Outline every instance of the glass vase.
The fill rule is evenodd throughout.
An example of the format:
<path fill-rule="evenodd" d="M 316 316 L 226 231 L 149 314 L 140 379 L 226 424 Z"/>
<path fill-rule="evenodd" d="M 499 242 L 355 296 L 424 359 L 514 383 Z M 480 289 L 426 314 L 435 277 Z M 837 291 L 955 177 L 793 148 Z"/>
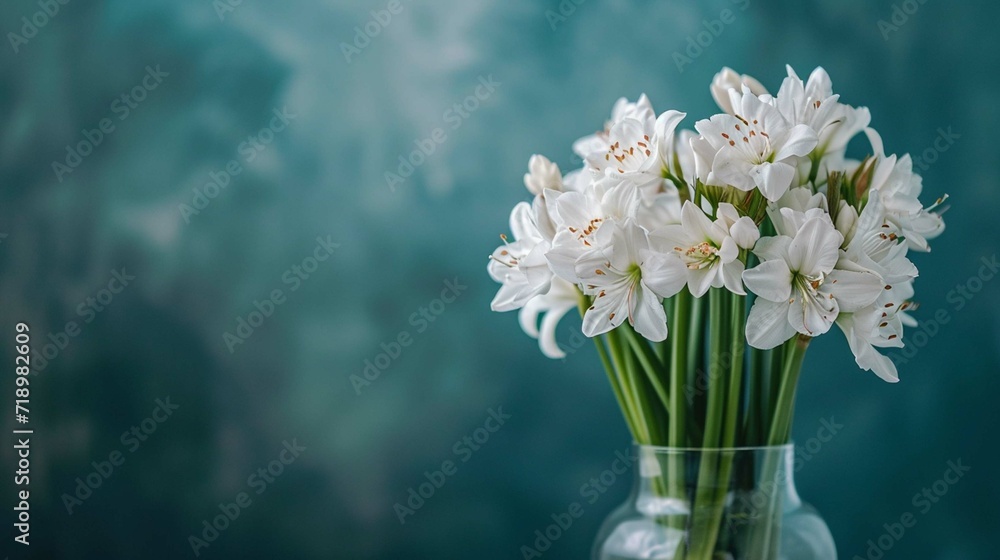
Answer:
<path fill-rule="evenodd" d="M 633 489 L 628 500 L 605 520 L 594 545 L 592 556 L 594 560 L 652 559 L 665 560 L 836 560 L 836 550 L 829 528 L 815 510 L 800 500 L 794 485 L 794 445 L 724 449 L 684 449 L 635 445 L 636 461 Z"/>

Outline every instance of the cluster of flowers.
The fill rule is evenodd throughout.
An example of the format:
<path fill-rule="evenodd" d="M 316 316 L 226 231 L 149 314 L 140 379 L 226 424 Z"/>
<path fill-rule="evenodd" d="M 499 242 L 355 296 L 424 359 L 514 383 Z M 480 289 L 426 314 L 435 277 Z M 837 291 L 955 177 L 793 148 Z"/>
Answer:
<path fill-rule="evenodd" d="M 907 314 L 917 271 L 906 252 L 929 250 L 927 241 L 942 233 L 941 199 L 926 209 L 920 202 L 921 177 L 913 172 L 910 155 L 886 155 L 879 135 L 871 127 L 869 110 L 840 103 L 827 72 L 818 67 L 804 83 L 790 67 L 777 93 L 772 95 L 755 79 L 724 68 L 713 80 L 710 92 L 723 112 L 694 123 L 694 131 L 676 129 L 686 115 L 673 109 L 657 116 L 645 94 L 635 102 L 618 99 L 603 130 L 574 142 L 573 151 L 585 161 L 583 168 L 563 174 L 557 165 L 539 154 L 531 157 L 524 183 L 535 199 L 515 205 L 509 220 L 512 235 L 492 254 L 487 270 L 502 285 L 492 303 L 493 311 L 519 310 L 523 331 L 539 339 L 543 354 L 556 358 L 564 356 L 555 339 L 555 327 L 563 315 L 583 302 L 583 333 L 591 338 L 628 322 L 649 341 L 662 341 L 669 335 L 663 301 L 685 288 L 700 298 L 712 287 L 755 296 L 745 327 L 748 344 L 762 350 L 776 347 L 799 333 L 810 337 L 826 333 L 835 322 L 845 334 L 859 366 L 890 382 L 898 380 L 895 364 L 875 348 L 902 347 L 902 327 L 916 324 Z M 859 161 L 846 158 L 847 142 L 863 131 L 874 154 Z"/>

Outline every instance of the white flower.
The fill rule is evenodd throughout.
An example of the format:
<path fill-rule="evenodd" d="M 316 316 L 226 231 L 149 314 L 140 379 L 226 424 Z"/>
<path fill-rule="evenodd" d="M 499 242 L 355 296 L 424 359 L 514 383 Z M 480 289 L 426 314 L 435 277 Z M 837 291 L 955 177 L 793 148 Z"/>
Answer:
<path fill-rule="evenodd" d="M 912 283 L 907 282 L 895 285 L 889 301 L 868 306 L 853 313 L 842 313 L 836 321 L 848 340 L 849 346 L 856 358 L 856 362 L 862 369 L 872 371 L 885 381 L 894 383 L 899 380 L 895 364 L 886 356 L 878 352 L 875 348 L 903 347 L 902 338 L 903 325 L 908 321 L 903 311 L 909 306 L 907 298 L 913 296 Z"/>
<path fill-rule="evenodd" d="M 750 249 L 759 237 L 759 231 L 750 217 L 740 217 L 735 207 L 727 203 L 721 203 L 717 211 L 718 218 L 713 222 L 694 204 L 689 201 L 684 204 L 682 211 L 682 224 L 667 226 L 652 233 L 650 237 L 661 251 L 673 251 L 685 266 L 689 290 L 696 297 L 701 297 L 712 287 L 720 288 L 724 286 L 732 292 L 745 295 L 741 280 L 745 265 L 739 257 L 740 249 Z"/>
<path fill-rule="evenodd" d="M 858 364 L 862 369 L 874 371 L 881 378 L 890 382 L 899 381 L 895 365 L 886 357 L 876 351 L 875 347 L 902 347 L 902 328 L 904 324 L 914 324 L 904 311 L 910 306 L 909 298 L 913 296 L 913 280 L 918 274 L 916 267 L 906 257 L 907 245 L 901 242 L 896 226 L 886 220 L 880 197 L 875 193 L 870 198 L 861 215 L 856 218 L 846 237 L 846 249 L 842 254 L 842 259 L 848 259 L 879 274 L 885 282 L 884 288 L 873 303 L 853 313 L 842 313 L 837 319 L 837 324 L 843 330 Z"/>
<path fill-rule="evenodd" d="M 552 247 L 546 255 L 553 273 L 574 284 L 581 284 L 581 279 L 576 276 L 576 260 L 588 250 L 605 246 L 611 239 L 610 230 L 604 232 L 602 226 L 607 220 L 622 220 L 634 216 L 639 202 L 637 191 L 633 185 L 623 184 L 609 189 L 602 185 L 592 185 L 583 192 L 565 192 L 555 198 L 556 233 L 552 242 Z"/>
<path fill-rule="evenodd" d="M 844 261 L 842 269 L 839 250 L 843 237 L 834 228 L 828 216 L 807 219 L 793 238 L 785 236 L 762 238 L 753 250 L 763 261 L 757 266 L 744 272 L 743 279 L 746 285 L 757 297 L 748 317 L 746 335 L 751 346 L 762 349 L 773 348 L 792 337 L 797 332 L 809 336 L 816 336 L 827 332 L 839 313 L 856 311 L 873 303 L 883 289 L 883 279 L 876 273 Z"/>
<path fill-rule="evenodd" d="M 524 183 L 527 189 L 534 195 L 540 195 L 547 189 L 558 191 L 564 190 L 563 185 L 563 179 L 558 165 L 552 162 L 542 155 L 534 154 L 529 160 L 529 173 L 525 174 L 524 179 Z"/>
<path fill-rule="evenodd" d="M 942 197 L 929 207 L 924 208 L 918 198 L 922 190 L 922 178 L 917 174 L 913 173 L 911 156 L 907 154 L 899 158 L 895 155 L 885 156 L 881 138 L 873 129 L 865 129 L 878 159 L 871 179 L 869 197 L 878 195 L 884 205 L 886 217 L 899 227 L 909 247 L 918 251 L 930 251 L 927 240 L 937 237 L 944 231 L 944 221 L 935 210 L 947 197 Z"/>
<path fill-rule="evenodd" d="M 525 333 L 534 338 L 538 339 L 540 348 L 543 354 L 549 358 L 560 359 L 565 357 L 565 353 L 560 349 L 556 339 L 556 329 L 561 318 L 569 311 L 577 307 L 579 294 L 575 286 L 555 276 L 552 280 L 549 292 L 532 297 L 519 312 L 519 322 Z M 539 315 L 543 315 L 540 327 L 538 321 Z"/>
<path fill-rule="evenodd" d="M 626 182 L 638 187 L 645 203 L 650 203 L 653 197 L 664 190 L 665 181 L 663 171 L 671 156 L 675 129 L 686 115 L 677 111 L 667 111 L 655 120 L 647 119 L 624 118 L 613 125 L 607 134 L 606 143 L 586 156 L 586 162 L 595 179 L 610 187 Z"/>
<path fill-rule="evenodd" d="M 754 78 L 745 74 L 741 76 L 729 67 L 724 67 L 721 71 L 714 76 L 710 89 L 712 96 L 722 111 L 729 114 L 733 114 L 734 110 L 729 93 L 730 90 L 742 91 L 743 86 L 748 87 L 752 93 L 759 96 L 763 95 L 767 95 L 767 90 L 761 83 Z"/>
<path fill-rule="evenodd" d="M 603 130 L 579 139 L 573 144 L 573 150 L 580 158 L 585 158 L 593 152 L 601 150 L 607 143 L 608 134 L 613 125 L 627 117 L 643 122 L 655 120 L 655 112 L 646 94 L 642 94 L 636 102 L 630 102 L 624 97 L 618 99 L 613 107 L 610 119 L 606 121 Z"/>
<path fill-rule="evenodd" d="M 817 66 L 804 85 L 791 66 L 787 66 L 788 77 L 784 80 L 775 99 L 776 107 L 791 124 L 806 124 L 818 135 L 818 154 L 831 153 L 834 161 L 828 163 L 842 163 L 842 155 L 850 139 L 867 127 L 870 122 L 870 114 L 867 108 L 855 108 L 839 102 L 839 95 L 833 94 L 831 80 L 823 68 Z"/>
<path fill-rule="evenodd" d="M 583 320 L 583 333 L 591 337 L 605 333 L 617 327 L 627 319 L 639 334 L 651 341 L 661 341 L 667 338 L 666 316 L 662 304 L 662 298 L 673 296 L 683 288 L 686 278 L 684 265 L 674 255 L 655 252 L 650 246 L 647 232 L 630 219 L 622 223 L 614 223 L 604 226 L 612 228 L 612 241 L 607 247 L 590 251 L 577 260 L 576 269 L 585 286 L 585 293 L 594 297 L 592 304 L 585 313 Z"/>
<path fill-rule="evenodd" d="M 817 140 L 816 134 L 809 126 L 802 124 L 792 126 L 774 107 L 764 102 L 744 86 L 742 94 L 730 90 L 733 107 L 736 111 L 733 115 L 718 114 L 696 123 L 695 127 L 702 136 L 716 151 L 711 169 L 715 179 L 747 192 L 757 187 L 769 201 L 776 201 L 789 189 L 795 176 L 798 158 L 806 155 L 816 146 Z"/>
<path fill-rule="evenodd" d="M 508 311 L 520 308 L 532 298 L 548 291 L 552 277 L 545 255 L 550 245 L 538 228 L 535 211 L 542 209 L 540 205 L 533 207 L 524 201 L 514 207 L 510 217 L 510 228 L 515 240 L 511 243 L 505 236 L 501 236 L 505 242 L 492 253 L 488 267 L 488 272 L 493 279 L 502 284 L 491 304 L 493 311 Z"/>
<path fill-rule="evenodd" d="M 797 187 L 789 190 L 777 201 L 768 204 L 767 212 L 775 228 L 777 234 L 791 237 L 798 231 L 807 219 L 828 214 L 827 203 L 827 197 L 821 193 L 813 193 L 810 187 Z"/>

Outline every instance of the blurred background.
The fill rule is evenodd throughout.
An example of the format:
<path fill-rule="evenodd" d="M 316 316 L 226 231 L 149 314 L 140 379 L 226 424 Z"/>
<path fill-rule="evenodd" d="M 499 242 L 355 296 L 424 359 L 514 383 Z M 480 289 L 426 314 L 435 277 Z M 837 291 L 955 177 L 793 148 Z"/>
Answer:
<path fill-rule="evenodd" d="M 4 442 L 0 447 L 5 554 L 11 558 L 81 559 L 98 558 L 516 558 L 573 501 L 585 511 L 542 555 L 546 558 L 585 558 L 601 520 L 626 496 L 632 475 L 624 475 L 590 503 L 580 487 L 609 468 L 630 440 L 592 347 L 576 336 L 579 320 L 569 316 L 558 328 L 568 358 L 547 360 L 518 326 L 516 315 L 488 311 L 495 287 L 484 271 L 513 204 L 528 197 L 521 182 L 531 153 L 544 153 L 567 170 L 575 167 L 571 141 L 600 128 L 616 98 L 647 93 L 658 111 L 675 108 L 688 112 L 686 127 L 716 111 L 707 87 L 722 65 L 754 75 L 775 92 L 789 63 L 803 76 L 821 64 L 845 103 L 868 106 L 889 151 L 920 156 L 927 201 L 949 192 L 948 228 L 929 255 L 917 254 L 921 328 L 908 331 L 912 351 L 896 355 L 903 382 L 891 386 L 857 368 L 840 332 L 819 339 L 808 354 L 798 400 L 795 439 L 808 443 L 826 422 L 841 425 L 834 437 L 804 454 L 797 487 L 829 522 L 842 558 L 865 558 L 871 545 L 908 511 L 918 524 L 892 543 L 884 558 L 996 559 L 998 428 L 1000 297 L 989 266 L 998 251 L 996 153 L 1000 5 L 992 3 L 747 1 L 573 2 L 159 0 L 155 1 L 11 0 L 0 5 L 5 43 L 0 50 L 0 324 Z M 14 328 L 29 323 L 33 350 L 29 548 L 14 542 L 15 485 Z M 972 469 L 927 509 L 912 498 L 941 480 L 953 460 Z M 410 170 L 399 162 L 421 144 L 435 149 Z"/>

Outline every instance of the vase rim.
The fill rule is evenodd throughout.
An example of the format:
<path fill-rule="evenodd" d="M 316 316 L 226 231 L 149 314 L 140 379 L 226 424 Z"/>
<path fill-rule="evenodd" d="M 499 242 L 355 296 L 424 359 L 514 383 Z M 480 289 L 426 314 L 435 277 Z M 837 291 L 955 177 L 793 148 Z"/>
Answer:
<path fill-rule="evenodd" d="M 694 452 L 703 452 L 707 451 L 722 452 L 768 451 L 790 451 L 794 449 L 795 445 L 794 441 L 782 445 L 764 446 L 749 446 L 733 447 L 711 448 L 689 447 L 677 447 L 641 444 L 637 442 L 633 441 L 633 445 L 640 448 L 660 452 L 683 452 L 687 453 Z"/>

